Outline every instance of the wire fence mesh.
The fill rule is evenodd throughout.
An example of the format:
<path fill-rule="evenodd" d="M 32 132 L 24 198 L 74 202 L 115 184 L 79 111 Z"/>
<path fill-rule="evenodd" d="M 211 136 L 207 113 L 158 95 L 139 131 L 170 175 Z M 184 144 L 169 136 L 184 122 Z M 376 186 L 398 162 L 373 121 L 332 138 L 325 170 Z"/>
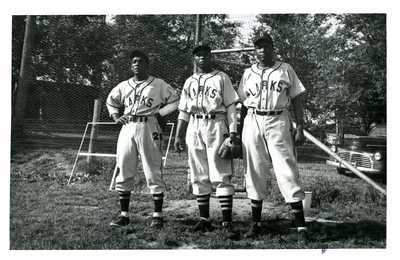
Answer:
<path fill-rule="evenodd" d="M 87 123 L 92 121 L 96 99 L 100 101 L 100 113 L 99 122 L 111 122 L 105 104 L 105 99 L 110 90 L 120 82 L 131 77 L 129 53 L 134 49 L 140 49 L 147 53 L 150 59 L 149 74 L 163 79 L 175 89 L 178 95 L 186 79 L 193 73 L 194 67 L 191 53 L 191 49 L 195 42 L 196 15 L 135 15 L 110 17 L 101 15 L 95 16 L 40 16 L 36 17 L 36 25 L 32 50 L 31 70 L 23 126 L 23 132 L 19 135 L 14 135 L 12 146 L 17 147 L 53 147 L 78 148 L 80 139 Z M 15 21 L 20 21 L 21 27 L 15 26 L 13 33 L 23 35 L 24 28 L 22 22 L 24 17 L 13 17 Z M 175 111 L 168 116 L 169 122 L 176 123 L 179 112 Z M 18 92 L 18 76 L 14 74 L 13 94 Z M 223 70 L 225 65 L 217 61 L 214 68 Z M 241 68 L 239 68 L 234 81 L 237 85 Z M 234 56 L 230 55 L 230 62 L 237 62 Z M 19 65 L 15 60 L 15 68 Z M 116 145 L 110 142 L 111 147 Z M 15 48 L 15 52 L 21 51 Z"/>
<path fill-rule="evenodd" d="M 99 112 L 99 122 L 111 122 L 105 104 L 105 99 L 110 90 L 120 82 L 131 77 L 129 53 L 134 49 L 140 49 L 149 54 L 150 62 L 149 74 L 163 79 L 173 87 L 179 95 L 184 82 L 194 71 L 191 49 L 195 42 L 196 32 L 196 15 L 119 15 L 114 17 L 102 15 L 84 16 L 80 15 L 64 16 L 44 16 L 36 16 L 34 38 L 32 47 L 31 70 L 22 132 L 12 134 L 12 147 L 35 148 L 53 147 L 78 149 L 87 123 L 92 121 L 95 108 L 95 100 L 100 101 Z M 249 47 L 254 27 L 258 26 L 254 15 L 232 15 L 223 20 L 211 15 L 203 22 L 211 27 L 221 26 L 220 35 L 215 35 L 206 29 L 202 30 L 202 36 L 210 41 L 214 47 L 214 68 L 225 71 L 230 77 L 236 89 L 244 69 L 256 61 L 251 51 L 218 52 L 222 50 Z M 106 153 L 115 149 L 117 135 L 120 126 L 108 125 L 99 127 L 102 143 L 99 147 Z M 22 45 L 25 26 L 25 16 L 13 16 L 13 41 L 18 41 L 13 46 L 13 56 L 22 56 Z M 312 153 L 318 158 L 326 158 L 326 153 L 309 144 L 302 148 L 304 155 Z M 13 93 L 18 93 L 18 75 L 13 74 Z M 168 116 L 169 122 L 177 124 L 178 110 Z M 313 133 L 322 139 L 326 138 L 324 130 Z M 228 24 L 240 21 L 243 25 L 237 29 Z M 17 59 L 13 59 L 13 67 L 19 67 L 21 62 Z M 304 68 L 298 72 L 300 78 L 308 71 Z M 230 38 L 223 36 L 229 33 L 233 36 Z M 352 132 L 362 132 L 357 129 L 352 129 Z"/>

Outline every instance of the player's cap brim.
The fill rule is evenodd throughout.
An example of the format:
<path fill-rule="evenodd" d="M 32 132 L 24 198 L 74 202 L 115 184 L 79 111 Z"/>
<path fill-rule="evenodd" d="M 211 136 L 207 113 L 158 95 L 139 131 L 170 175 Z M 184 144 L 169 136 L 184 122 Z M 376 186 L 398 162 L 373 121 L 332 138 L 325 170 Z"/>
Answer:
<path fill-rule="evenodd" d="M 253 44 L 256 45 L 257 43 L 258 42 L 262 40 L 267 40 L 267 41 L 272 43 L 273 45 L 273 41 L 271 37 L 268 33 L 264 33 L 260 32 L 262 33 L 258 33 L 253 40 Z"/>
<path fill-rule="evenodd" d="M 211 47 L 207 44 L 200 44 L 202 45 L 196 44 L 198 45 L 195 45 L 192 51 L 192 54 L 194 54 L 200 50 L 202 49 L 207 51 L 210 52 L 211 52 Z"/>
<path fill-rule="evenodd" d="M 130 59 L 133 59 L 135 57 L 144 57 L 148 62 L 148 57 L 143 51 L 139 50 L 133 50 L 130 54 Z"/>

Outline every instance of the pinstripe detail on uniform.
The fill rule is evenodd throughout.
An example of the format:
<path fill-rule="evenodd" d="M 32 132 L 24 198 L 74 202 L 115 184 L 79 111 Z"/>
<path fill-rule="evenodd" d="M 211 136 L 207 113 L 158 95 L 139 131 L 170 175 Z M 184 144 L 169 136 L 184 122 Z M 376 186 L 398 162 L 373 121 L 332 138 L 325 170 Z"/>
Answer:
<path fill-rule="evenodd" d="M 258 69 L 257 65 L 253 65 L 255 66 L 251 66 L 250 68 L 253 73 L 259 75 L 261 78 L 262 80 L 262 74 L 259 73 L 260 69 Z M 257 68 L 258 71 L 257 71 L 253 68 Z"/>
<path fill-rule="evenodd" d="M 170 101 L 169 102 L 169 98 L 173 95 L 171 93 L 170 96 L 167 97 L 165 101 L 166 101 L 165 104 L 170 104 L 175 102 L 179 100 L 180 99 L 179 96 L 176 100 Z"/>
<path fill-rule="evenodd" d="M 128 84 L 132 89 L 136 89 L 137 85 L 134 81 L 132 77 L 131 79 L 127 81 Z M 135 86 L 132 85 L 131 82 L 136 84 L 135 85 Z"/>
<path fill-rule="evenodd" d="M 201 87 L 202 87 L 202 91 L 201 91 L 203 95 L 202 94 L 201 107 L 202 113 L 205 113 L 206 109 L 203 104 L 204 104 L 204 97 L 205 97 L 204 93 L 205 87 L 207 80 L 217 75 L 221 71 L 215 70 L 215 73 L 210 75 L 211 76 L 206 77 L 202 86 Z M 200 81 L 200 80 L 202 76 L 206 76 L 208 74 L 203 74 L 205 75 L 200 75 L 199 79 L 198 80 L 198 84 L 200 88 Z M 223 91 L 222 93 L 224 93 Z M 223 90 L 223 87 L 222 88 Z M 197 96 L 198 98 L 198 95 Z"/>
<path fill-rule="evenodd" d="M 269 85 L 269 79 L 272 73 L 276 71 L 281 67 L 282 63 L 280 63 L 277 67 L 270 72 L 267 77 L 267 80 L 266 80 L 268 84 L 266 87 L 267 94 L 266 95 L 265 106 L 267 109 L 268 111 L 268 106 L 267 106 L 269 101 L 268 96 L 269 98 L 269 90 L 270 92 Z M 276 62 L 273 67 L 266 69 L 262 70 L 262 75 L 261 80 L 262 82 L 264 78 L 264 74 L 266 70 L 271 69 L 275 66 Z M 262 102 L 262 95 L 260 95 L 260 105 Z M 260 90 L 261 92 L 261 89 Z"/>
<path fill-rule="evenodd" d="M 152 81 L 154 81 L 155 77 L 149 76 L 146 80 L 140 83 L 138 83 L 132 79 L 132 82 L 136 84 L 135 88 L 134 86 L 133 88 L 128 79 L 128 82 L 129 86 L 130 86 L 134 89 L 135 93 L 134 94 L 134 98 L 133 102 L 140 102 L 142 95 L 143 92 L 146 87 L 149 86 Z M 136 94 L 137 90 L 141 85 L 145 85 L 144 86 L 140 91 L 140 92 L 139 96 L 137 101 L 136 99 Z M 134 115 L 136 115 L 139 107 L 138 105 L 136 108 L 136 111 L 132 111 L 131 109 L 131 114 Z M 133 110 L 135 106 L 133 106 L 132 108 Z"/>
<path fill-rule="evenodd" d="M 232 105 L 237 103 L 239 101 L 235 101 L 231 103 L 230 104 L 225 106 L 227 108 Z"/>
<path fill-rule="evenodd" d="M 107 105 L 115 108 L 119 108 L 122 106 L 115 106 L 107 102 L 106 103 Z"/>
<path fill-rule="evenodd" d="M 303 92 L 299 94 L 290 100 L 292 100 L 292 101 L 298 98 L 299 97 L 303 96 L 307 91 L 303 91 Z"/>

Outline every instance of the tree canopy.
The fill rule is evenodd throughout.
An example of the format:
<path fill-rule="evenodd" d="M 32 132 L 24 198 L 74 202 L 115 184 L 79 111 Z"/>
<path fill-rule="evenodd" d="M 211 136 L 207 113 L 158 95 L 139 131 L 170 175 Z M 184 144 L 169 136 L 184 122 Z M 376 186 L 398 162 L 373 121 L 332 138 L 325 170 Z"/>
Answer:
<path fill-rule="evenodd" d="M 343 125 L 358 125 L 363 124 L 366 129 L 373 122 L 386 122 L 386 14 L 276 14 L 270 15 L 264 14 L 258 16 L 258 21 L 263 25 L 255 30 L 265 30 L 269 32 L 274 40 L 277 58 L 289 63 L 293 66 L 307 90 L 307 95 L 305 101 L 305 106 L 311 118 L 321 121 L 332 119 L 339 119 L 339 123 Z"/>
<path fill-rule="evenodd" d="M 259 14 L 256 19 L 262 26 L 254 27 L 253 33 L 261 30 L 269 32 L 274 40 L 276 58 L 292 65 L 307 90 L 307 94 L 304 104 L 309 122 L 323 122 L 334 120 L 343 125 L 363 125 L 367 128 L 373 122 L 386 122 L 386 14 Z M 37 16 L 32 61 L 36 79 L 65 83 L 73 83 L 98 87 L 102 95 L 108 94 L 109 90 L 121 81 L 131 77 L 129 54 L 132 49 L 140 48 L 150 55 L 150 70 L 152 75 L 162 78 L 178 90 L 182 87 L 185 79 L 193 73 L 193 65 L 191 49 L 194 44 L 196 28 L 196 15 L 118 15 L 107 21 L 105 15 L 45 15 Z M 232 49 L 240 38 L 240 22 L 230 22 L 227 14 L 202 15 L 202 39 L 207 39 L 214 49 Z M 12 59 L 13 79 L 18 78 L 25 24 L 25 16 L 13 16 L 12 47 Z M 238 63 L 251 63 L 255 61 L 252 53 L 215 54 L 216 57 Z M 215 63 L 216 68 L 225 71 L 231 78 L 234 84 L 238 83 L 243 72 L 243 67 L 227 66 Z"/>

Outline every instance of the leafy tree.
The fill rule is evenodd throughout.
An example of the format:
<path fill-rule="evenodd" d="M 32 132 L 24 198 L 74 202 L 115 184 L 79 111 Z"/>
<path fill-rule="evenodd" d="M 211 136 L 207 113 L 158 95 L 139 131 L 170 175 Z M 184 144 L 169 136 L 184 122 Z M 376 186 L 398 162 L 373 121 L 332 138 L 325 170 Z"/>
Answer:
<path fill-rule="evenodd" d="M 345 126 L 351 125 L 368 126 L 372 121 L 381 122 L 386 120 L 386 16 L 379 14 L 345 14 L 341 15 L 329 14 L 275 14 L 271 15 L 259 15 L 258 20 L 264 25 L 256 30 L 267 30 L 273 38 L 278 58 L 292 65 L 307 89 L 307 94 L 305 100 L 305 107 L 310 117 L 322 121 L 332 119 L 341 125 L 341 130 Z"/>
<path fill-rule="evenodd" d="M 44 15 L 36 18 L 36 32 L 33 47 L 33 61 L 36 78 L 43 80 L 61 83 L 69 83 L 94 86 L 100 90 L 100 96 L 104 97 L 109 93 L 110 89 L 122 81 L 131 77 L 129 53 L 134 49 L 141 49 L 149 54 L 150 60 L 150 73 L 165 80 L 177 89 L 181 88 L 186 78 L 193 73 L 193 65 L 191 49 L 194 44 L 196 25 L 196 15 L 119 15 L 107 23 L 105 15 L 72 15 L 60 16 Z M 208 38 L 214 48 L 223 48 L 233 45 L 237 32 L 235 23 L 226 22 L 227 15 L 213 14 L 211 15 L 203 15 L 203 38 Z M 21 29 L 14 31 L 13 54 L 14 74 L 19 75 L 17 66 L 21 56 L 17 51 L 20 48 L 18 44 L 23 40 L 24 22 L 25 17 L 13 17 L 13 24 Z"/>
<path fill-rule="evenodd" d="M 331 53 L 329 52 L 331 40 L 327 35 L 332 26 L 329 21 L 333 16 L 329 14 L 319 14 L 315 15 L 309 14 L 262 14 L 257 17 L 262 26 L 259 28 L 255 28 L 255 32 L 266 31 L 270 34 L 274 41 L 274 45 L 276 54 L 276 59 L 289 63 L 294 69 L 307 90 L 306 96 L 304 99 L 304 106 L 311 118 L 316 119 L 324 113 L 325 108 L 320 105 L 317 98 L 318 92 L 317 86 L 319 75 L 317 74 L 318 68 L 323 60 L 326 60 Z"/>
<path fill-rule="evenodd" d="M 358 97 L 357 104 L 357 112 L 361 118 L 366 128 L 368 128 L 372 122 L 386 122 L 387 113 L 386 106 L 386 90 L 387 92 L 386 77 L 387 70 L 386 63 L 386 14 L 346 14 L 339 17 L 340 21 L 345 25 L 336 33 L 339 35 L 348 39 L 348 43 L 344 52 L 349 63 L 348 69 L 347 69 L 344 77 Z"/>
<path fill-rule="evenodd" d="M 339 22 L 339 26 L 331 37 L 331 54 L 317 70 L 323 76 L 319 78 L 317 86 L 320 93 L 316 96 L 322 105 L 332 111 L 333 118 L 341 125 L 341 130 L 339 134 L 343 136 L 343 128 L 347 126 L 356 126 L 368 129 L 372 122 L 386 122 L 386 19 L 385 15 L 373 14 L 345 14 L 335 16 Z"/>
<path fill-rule="evenodd" d="M 129 67 L 129 59 L 126 57 L 130 50 L 136 48 L 140 48 L 149 54 L 151 60 L 150 67 L 152 75 L 162 78 L 177 89 L 181 89 L 185 81 L 193 72 L 192 49 L 195 42 L 196 20 L 196 15 L 118 15 L 114 19 L 113 31 L 116 39 L 115 48 L 120 55 L 108 61 L 115 67 L 108 76 L 110 80 L 110 87 L 127 78 L 132 76 Z M 202 15 L 202 40 L 207 39 L 214 49 L 226 48 L 228 46 L 233 46 L 238 31 L 235 27 L 237 23 L 230 23 L 226 21 L 227 15 L 221 14 L 216 15 Z"/>
<path fill-rule="evenodd" d="M 97 86 L 101 86 L 103 69 L 101 63 L 111 55 L 110 48 L 110 42 L 107 38 L 109 28 L 105 22 L 105 16 L 98 15 L 90 16 L 85 16 L 78 15 L 74 16 L 37 16 L 37 32 L 35 36 L 34 48 L 36 57 L 35 60 L 35 68 L 37 77 L 41 79 L 63 83 L 73 83 Z"/>

